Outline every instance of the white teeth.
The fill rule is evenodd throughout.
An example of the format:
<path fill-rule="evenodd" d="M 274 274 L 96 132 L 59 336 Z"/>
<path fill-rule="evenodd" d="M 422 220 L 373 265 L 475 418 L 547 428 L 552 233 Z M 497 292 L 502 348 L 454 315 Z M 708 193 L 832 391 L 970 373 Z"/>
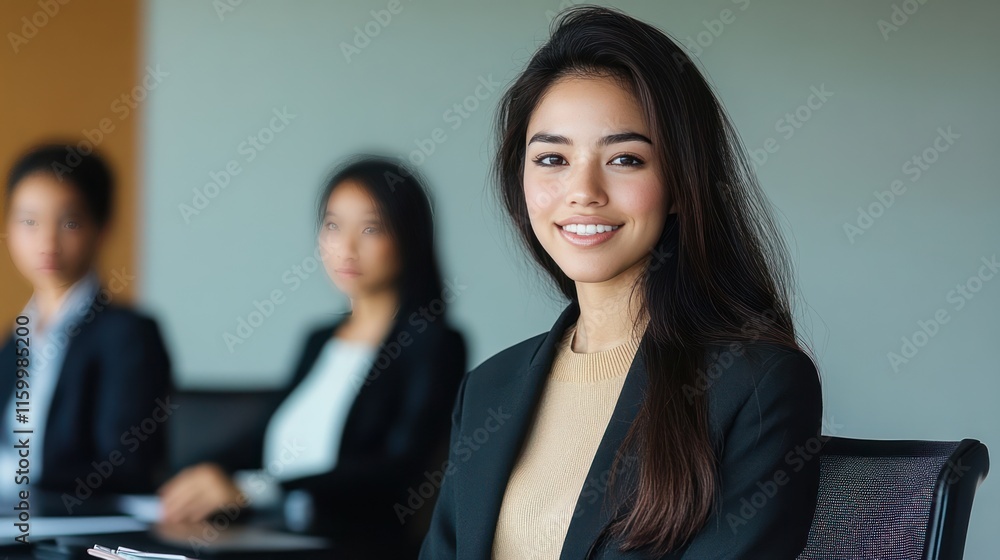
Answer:
<path fill-rule="evenodd" d="M 619 226 L 606 225 L 602 224 L 568 224 L 561 227 L 565 230 L 580 235 L 592 235 L 596 233 L 602 233 L 615 230 L 619 228 Z"/>

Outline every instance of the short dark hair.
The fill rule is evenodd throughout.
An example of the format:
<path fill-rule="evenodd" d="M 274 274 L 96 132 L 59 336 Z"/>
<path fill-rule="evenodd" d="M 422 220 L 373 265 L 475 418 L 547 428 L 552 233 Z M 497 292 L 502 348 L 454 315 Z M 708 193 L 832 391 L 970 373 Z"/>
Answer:
<path fill-rule="evenodd" d="M 26 177 L 38 173 L 47 173 L 61 182 L 67 180 L 82 196 L 89 213 L 102 230 L 110 221 L 112 207 L 114 183 L 113 173 L 103 157 L 93 150 L 84 154 L 76 145 L 68 143 L 46 143 L 32 148 L 18 158 L 8 174 L 6 192 L 8 205 L 18 184 Z"/>

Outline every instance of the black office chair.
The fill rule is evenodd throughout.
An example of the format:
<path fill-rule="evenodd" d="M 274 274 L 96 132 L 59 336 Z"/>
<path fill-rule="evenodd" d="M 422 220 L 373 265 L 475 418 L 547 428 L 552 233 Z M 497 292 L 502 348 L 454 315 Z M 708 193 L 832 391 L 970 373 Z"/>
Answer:
<path fill-rule="evenodd" d="M 260 462 L 263 452 L 263 437 L 253 437 L 263 433 L 279 391 L 275 390 L 220 391 L 206 390 L 186 390 L 177 392 L 172 398 L 178 407 L 168 423 L 170 468 L 173 472 L 203 461 L 217 462 L 231 470 L 260 468 Z M 247 442 L 247 446 L 220 457 L 217 450 L 227 447 L 232 441 Z"/>
<path fill-rule="evenodd" d="M 806 547 L 798 558 L 802 560 L 872 560 L 949 560 L 962 559 L 974 494 L 987 474 L 989 465 L 987 448 L 977 440 L 965 439 L 959 442 L 911 441 L 880 441 L 829 437 L 820 453 L 821 473 L 817 507 Z"/>

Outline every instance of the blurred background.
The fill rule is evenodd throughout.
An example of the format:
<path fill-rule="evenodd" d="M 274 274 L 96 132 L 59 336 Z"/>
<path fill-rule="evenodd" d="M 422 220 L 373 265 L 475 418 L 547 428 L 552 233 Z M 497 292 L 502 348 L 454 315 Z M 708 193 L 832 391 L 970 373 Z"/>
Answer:
<path fill-rule="evenodd" d="M 76 137 L 102 150 L 120 176 L 113 234 L 103 254 L 101 272 L 125 286 L 113 296 L 151 313 L 161 323 L 181 389 L 271 389 L 284 385 L 304 333 L 349 305 L 330 284 L 315 253 L 314 209 L 321 184 L 337 161 L 358 151 L 386 152 L 404 157 L 429 179 L 455 323 L 467 333 L 471 367 L 509 345 L 549 329 L 564 304 L 526 260 L 494 202 L 488 181 L 493 111 L 500 93 L 547 36 L 550 19 L 570 1 L 365 0 L 347 3 L 321 1 L 187 0 L 5 0 L 0 6 L 0 26 L 7 44 L 0 49 L 0 167 L 5 171 L 25 147 L 54 136 Z M 1000 450 L 1000 379 L 995 347 L 1000 331 L 1000 278 L 994 280 L 1000 249 L 1000 191 L 993 165 L 1000 145 L 998 4 L 987 0 L 914 1 L 680 0 L 608 2 L 667 31 L 699 61 L 742 135 L 789 243 L 798 274 L 797 319 L 802 336 L 812 348 L 824 379 L 825 433 L 844 437 L 957 440 L 970 436 Z M 1000 516 L 1000 486 L 993 475 L 979 491 L 969 531 L 967 558 L 992 558 Z M 9 325 L 31 294 L 6 255 L 0 258 L 0 319 Z M 948 322 L 931 325 L 943 309 Z"/>

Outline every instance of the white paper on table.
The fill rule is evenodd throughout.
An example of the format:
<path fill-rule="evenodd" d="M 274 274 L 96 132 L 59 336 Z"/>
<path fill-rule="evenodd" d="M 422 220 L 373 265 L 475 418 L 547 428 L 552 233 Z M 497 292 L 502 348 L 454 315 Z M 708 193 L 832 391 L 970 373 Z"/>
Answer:
<path fill-rule="evenodd" d="M 156 495 L 129 494 L 127 495 L 121 495 L 116 498 L 115 507 L 121 512 L 141 521 L 149 523 L 156 523 L 160 521 L 162 513 L 162 504 L 160 498 Z"/>
<path fill-rule="evenodd" d="M 144 531 L 148 528 L 148 524 L 128 516 L 68 516 L 66 517 L 33 517 L 29 519 L 29 538 L 33 540 L 61 536 L 116 533 Z M 0 538 L 10 539 L 22 534 L 14 524 L 18 522 L 16 518 L 0 517 Z"/>

